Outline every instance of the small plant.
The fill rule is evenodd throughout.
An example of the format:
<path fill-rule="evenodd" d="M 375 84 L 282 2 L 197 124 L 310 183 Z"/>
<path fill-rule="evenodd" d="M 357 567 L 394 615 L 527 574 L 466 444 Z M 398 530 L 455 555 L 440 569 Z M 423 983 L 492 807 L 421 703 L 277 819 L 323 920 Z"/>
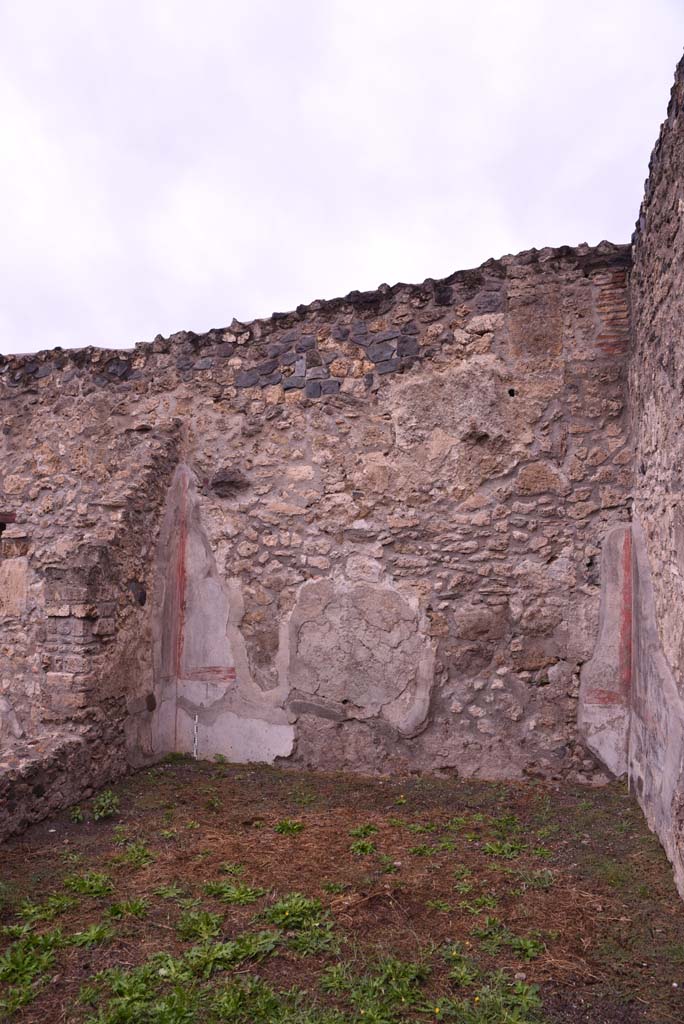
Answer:
<path fill-rule="evenodd" d="M 77 823 L 82 823 L 84 820 L 84 813 L 81 807 L 77 805 L 71 807 L 69 812 L 69 816 L 72 822 Z"/>
<path fill-rule="evenodd" d="M 526 871 L 519 871 L 515 873 L 520 885 L 519 893 L 528 890 L 535 890 L 548 891 L 555 884 L 555 877 L 552 871 L 545 869 L 544 870 Z"/>
<path fill-rule="evenodd" d="M 238 863 L 228 862 L 222 862 L 219 866 L 219 870 L 221 873 L 236 877 L 242 876 L 245 870 L 244 865 Z"/>
<path fill-rule="evenodd" d="M 484 894 L 469 902 L 462 902 L 461 907 L 470 913 L 475 915 L 487 910 L 495 909 L 498 903 L 497 897 L 492 894 Z"/>
<path fill-rule="evenodd" d="M 287 943 L 288 948 L 301 955 L 306 956 L 325 954 L 335 954 L 339 952 L 340 944 L 334 933 L 334 927 L 332 922 L 328 920 L 315 921 L 311 926 L 294 931 Z"/>
<path fill-rule="evenodd" d="M 447 902 L 438 898 L 431 899 L 426 902 L 426 906 L 434 910 L 444 913 L 449 913 L 452 909 L 451 905 Z"/>
<path fill-rule="evenodd" d="M 178 899 L 184 895 L 184 889 L 179 885 L 175 883 L 167 885 L 162 885 L 153 890 L 153 894 L 165 899 Z"/>
<path fill-rule="evenodd" d="M 20 907 L 18 913 L 27 922 L 48 921 L 76 906 L 77 902 L 74 898 L 65 894 L 53 893 L 42 903 L 35 903 L 30 900 L 25 900 Z"/>
<path fill-rule="evenodd" d="M 110 790 L 105 790 L 94 799 L 92 806 L 93 816 L 95 821 L 106 819 L 111 817 L 118 813 L 119 809 L 119 798 Z"/>
<path fill-rule="evenodd" d="M 453 943 L 446 946 L 442 951 L 442 955 L 450 968 L 449 977 L 453 984 L 459 987 L 469 987 L 477 980 L 479 973 L 477 966 L 469 957 L 465 955 L 460 943 Z"/>
<path fill-rule="evenodd" d="M 453 1017 L 461 1024 L 491 1024 L 510 1021 L 516 1024 L 542 1024 L 541 1003 L 536 986 L 531 986 L 520 981 L 512 982 L 502 971 L 489 976 L 485 984 L 481 986 L 471 998 L 465 998 L 452 1004 Z"/>
<path fill-rule="evenodd" d="M 124 824 L 121 824 L 114 826 L 113 835 L 114 842 L 118 845 L 124 845 L 129 841 L 128 826 Z"/>
<path fill-rule="evenodd" d="M 186 829 L 191 830 L 198 830 L 200 827 L 200 823 L 194 820 L 189 820 L 185 825 Z"/>
<path fill-rule="evenodd" d="M 503 923 L 497 917 L 487 916 L 484 922 L 481 926 L 474 928 L 472 934 L 476 936 L 480 940 L 485 951 L 493 955 L 500 951 L 503 946 L 507 945 L 510 938 L 510 933 Z"/>
<path fill-rule="evenodd" d="M 143 841 L 136 840 L 129 843 L 123 852 L 115 858 L 116 863 L 120 864 L 124 864 L 134 868 L 144 867 L 154 861 L 155 857 Z"/>
<path fill-rule="evenodd" d="M 176 928 L 181 938 L 188 940 L 194 939 L 207 940 L 213 938 L 219 934 L 221 922 L 220 915 L 204 911 L 187 910 L 179 919 Z"/>
<path fill-rule="evenodd" d="M 71 936 L 69 940 L 71 945 L 79 947 L 89 947 L 103 943 L 111 939 L 114 933 L 112 928 L 106 924 L 93 924 L 88 929 L 76 933 Z"/>
<path fill-rule="evenodd" d="M 335 895 L 343 893 L 348 886 L 343 883 L 332 881 L 323 883 L 322 887 L 323 891 L 331 895 Z"/>
<path fill-rule="evenodd" d="M 367 838 L 377 833 L 378 829 L 375 825 L 368 823 L 356 827 L 349 830 L 349 835 L 354 838 Z"/>
<path fill-rule="evenodd" d="M 372 854 L 376 851 L 376 846 L 374 842 L 370 840 L 359 839 L 350 845 L 350 852 L 357 856 L 364 856 Z"/>
<path fill-rule="evenodd" d="M 177 829 L 165 829 L 160 831 L 160 837 L 166 841 L 173 840 L 177 835 Z"/>
<path fill-rule="evenodd" d="M 113 891 L 114 885 L 107 874 L 91 871 L 79 876 L 72 876 L 65 879 L 64 884 L 66 888 L 73 892 L 91 897 L 100 898 L 110 894 Z"/>
<path fill-rule="evenodd" d="M 390 856 L 385 854 L 379 854 L 378 858 L 381 870 L 383 874 L 394 874 L 398 873 L 401 864 Z"/>
<path fill-rule="evenodd" d="M 436 847 L 425 844 L 419 844 L 409 849 L 409 854 L 414 856 L 427 857 L 433 856 L 438 852 Z"/>
<path fill-rule="evenodd" d="M 413 834 L 421 834 L 432 833 L 437 830 L 437 825 L 430 823 L 426 824 L 418 823 L 407 823 L 405 827 L 410 832 Z"/>
<path fill-rule="evenodd" d="M 221 807 L 221 800 L 218 794 L 213 792 L 208 795 L 206 802 L 206 805 L 209 810 L 213 812 L 218 812 Z"/>
<path fill-rule="evenodd" d="M 284 835 L 295 835 L 301 832 L 305 828 L 304 823 L 290 819 L 284 819 L 277 823 L 274 829 L 275 832 Z"/>
<path fill-rule="evenodd" d="M 517 841 L 508 841 L 499 840 L 491 842 L 485 843 L 482 851 L 489 855 L 506 859 L 514 859 L 520 856 L 526 850 L 526 845 Z"/>
<path fill-rule="evenodd" d="M 128 916 L 139 918 L 145 917 L 148 909 L 147 902 L 144 898 L 137 898 L 118 902 L 111 905 L 107 910 L 107 914 L 110 918 L 117 919 L 121 919 Z"/>
<path fill-rule="evenodd" d="M 530 961 L 540 956 L 546 948 L 544 943 L 538 935 L 532 935 L 527 937 L 512 936 L 510 940 L 509 945 L 512 951 L 525 960 Z"/>
<path fill-rule="evenodd" d="M 269 923 L 289 930 L 308 928 L 325 919 L 325 912 L 319 900 L 308 898 L 299 893 L 291 893 L 265 910 L 262 915 Z"/>
<path fill-rule="evenodd" d="M 239 905 L 248 905 L 255 902 L 266 894 L 266 890 L 262 888 L 253 888 L 240 883 L 234 884 L 224 881 L 206 883 L 204 890 L 207 895 L 213 896 L 225 903 Z"/>

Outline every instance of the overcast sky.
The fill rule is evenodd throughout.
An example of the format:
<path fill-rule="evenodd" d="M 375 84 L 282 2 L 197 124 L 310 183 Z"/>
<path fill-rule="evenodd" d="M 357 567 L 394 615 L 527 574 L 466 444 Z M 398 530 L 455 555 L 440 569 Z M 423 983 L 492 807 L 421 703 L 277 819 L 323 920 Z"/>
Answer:
<path fill-rule="evenodd" d="M 531 246 L 628 241 L 638 212 L 649 156 L 666 109 L 675 65 L 684 48 L 684 0 L 487 0 L 112 0 L 0 0 L 0 352 L 13 352 L 74 345 L 124 346 L 182 329 L 205 330 L 363 288 L 440 276 Z"/>

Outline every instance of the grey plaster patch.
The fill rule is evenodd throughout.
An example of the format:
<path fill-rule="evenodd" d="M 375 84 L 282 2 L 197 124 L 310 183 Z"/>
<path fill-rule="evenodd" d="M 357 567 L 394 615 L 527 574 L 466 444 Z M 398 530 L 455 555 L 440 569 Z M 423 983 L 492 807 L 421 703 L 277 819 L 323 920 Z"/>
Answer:
<path fill-rule="evenodd" d="M 652 577 L 645 537 L 640 523 L 636 520 L 633 524 L 633 538 L 635 577 L 634 600 L 634 682 L 629 741 L 629 768 L 630 780 L 650 826 L 658 835 L 673 865 L 676 884 L 680 893 L 684 897 L 684 737 L 684 701 L 662 648 L 658 627 Z"/>
<path fill-rule="evenodd" d="M 627 771 L 627 749 L 631 676 L 632 612 L 632 554 L 631 531 L 629 525 L 621 525 L 609 531 L 603 542 L 601 561 L 601 590 L 598 637 L 592 658 L 582 666 L 578 714 L 578 730 L 589 749 L 618 777 Z"/>

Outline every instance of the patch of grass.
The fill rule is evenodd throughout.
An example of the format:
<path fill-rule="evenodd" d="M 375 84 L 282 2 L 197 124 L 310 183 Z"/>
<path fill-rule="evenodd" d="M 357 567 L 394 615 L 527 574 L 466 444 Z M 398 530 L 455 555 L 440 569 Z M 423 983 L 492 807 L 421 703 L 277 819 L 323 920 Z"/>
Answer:
<path fill-rule="evenodd" d="M 275 832 L 283 835 L 296 835 L 303 831 L 305 825 L 301 822 L 290 819 L 284 819 L 277 823 L 274 829 Z"/>
<path fill-rule="evenodd" d="M 556 880 L 554 873 L 546 868 L 539 870 L 523 870 L 511 871 L 515 878 L 519 881 L 520 885 L 518 892 L 524 892 L 527 890 L 547 891 L 552 888 Z"/>
<path fill-rule="evenodd" d="M 445 913 L 449 913 L 452 909 L 451 904 L 444 900 L 439 898 L 426 900 L 426 906 L 434 910 Z"/>
<path fill-rule="evenodd" d="M 110 918 L 119 919 L 130 916 L 142 919 L 147 915 L 148 909 L 147 901 L 143 898 L 125 900 L 114 903 L 108 908 L 107 914 Z"/>
<path fill-rule="evenodd" d="M 265 910 L 261 916 L 269 923 L 288 930 L 294 930 L 312 927 L 315 923 L 319 923 L 325 919 L 325 912 L 319 900 L 306 897 L 300 893 L 291 893 Z"/>
<path fill-rule="evenodd" d="M 161 885 L 153 890 L 153 894 L 167 900 L 174 899 L 179 899 L 184 896 L 185 890 L 181 886 L 176 883 L 170 883 L 172 884 Z"/>
<path fill-rule="evenodd" d="M 258 977 L 233 980 L 215 995 L 211 1008 L 217 1020 L 239 1024 L 345 1024 L 345 1020 L 337 1010 L 324 1009 L 315 1003 L 306 1007 L 308 994 L 294 987 L 282 993 L 275 990 Z"/>
<path fill-rule="evenodd" d="M 207 809 L 213 812 L 218 812 L 221 808 L 221 801 L 220 797 L 217 793 L 213 792 L 207 796 L 206 805 Z"/>
<path fill-rule="evenodd" d="M 42 903 L 35 903 L 30 900 L 24 900 L 18 911 L 19 916 L 28 922 L 49 921 L 71 909 L 77 905 L 77 900 L 65 894 L 53 893 Z"/>
<path fill-rule="evenodd" d="M 430 972 L 426 964 L 406 962 L 393 957 L 388 957 L 373 965 L 369 972 L 356 977 L 350 964 L 343 963 L 329 967 L 323 974 L 321 982 L 324 991 L 343 997 L 352 1005 L 357 1015 L 356 1019 L 379 1024 L 396 1021 L 398 1016 L 420 1006 L 423 1001 L 423 984 Z"/>
<path fill-rule="evenodd" d="M 69 816 L 72 822 L 77 823 L 82 823 L 85 818 L 84 813 L 81 807 L 77 805 L 74 806 L 69 809 Z"/>
<path fill-rule="evenodd" d="M 342 893 L 349 888 L 348 884 L 332 881 L 323 883 L 322 888 L 326 893 L 333 895 Z"/>
<path fill-rule="evenodd" d="M 434 846 L 426 844 L 419 844 L 409 849 L 408 853 L 414 856 L 427 857 L 435 856 L 440 851 Z"/>
<path fill-rule="evenodd" d="M 139 840 L 135 840 L 127 844 L 124 851 L 115 858 L 115 863 L 126 865 L 135 868 L 147 866 L 155 860 L 155 856 L 143 841 Z"/>
<path fill-rule="evenodd" d="M 54 966 L 55 951 L 65 945 L 65 940 L 60 930 L 58 929 L 40 935 L 30 932 L 12 944 L 0 957 L 0 984 L 6 986 L 4 995 L 0 996 L 0 1008 L 8 1017 L 22 1007 L 33 1001 L 42 985 L 46 983 L 48 974 Z"/>
<path fill-rule="evenodd" d="M 358 839 L 368 838 L 378 832 L 378 828 L 374 824 L 366 823 L 350 829 L 348 834 L 353 838 L 360 838 Z"/>
<path fill-rule="evenodd" d="M 82 875 L 67 877 L 64 882 L 65 887 L 71 891 L 86 896 L 97 898 L 101 898 L 108 895 L 113 892 L 114 887 L 110 878 L 107 874 L 94 871 L 89 871 Z"/>
<path fill-rule="evenodd" d="M 219 866 L 219 872 L 236 877 L 243 875 L 245 870 L 244 865 L 238 863 L 226 862 L 222 862 Z"/>
<path fill-rule="evenodd" d="M 483 852 L 491 856 L 507 859 L 515 859 L 521 855 L 527 848 L 524 843 L 517 841 L 498 840 L 496 841 L 488 842 L 483 845 Z"/>
<path fill-rule="evenodd" d="M 204 888 L 206 894 L 217 898 L 226 904 L 247 905 L 254 903 L 266 894 L 267 889 L 252 887 L 239 883 L 235 884 L 225 881 L 208 882 Z"/>
<path fill-rule="evenodd" d="M 181 938 L 187 940 L 196 939 L 207 940 L 215 937 L 219 934 L 221 926 L 221 917 L 217 914 L 201 910 L 186 910 L 177 921 L 176 929 Z"/>
<path fill-rule="evenodd" d="M 95 821 L 106 819 L 118 814 L 119 810 L 119 798 L 114 794 L 112 790 L 105 790 L 93 800 L 92 807 L 93 817 Z"/>
<path fill-rule="evenodd" d="M 398 873 L 400 867 L 399 863 L 390 856 L 385 854 L 379 854 L 378 857 L 380 868 L 383 874 L 394 874 Z"/>
<path fill-rule="evenodd" d="M 543 1019 L 542 1006 L 537 987 L 529 985 L 521 981 L 512 982 L 502 971 L 488 977 L 486 983 L 477 989 L 471 997 L 453 1002 L 450 1007 L 454 1019 L 460 1024 L 527 1024 L 541 1024 Z"/>
<path fill-rule="evenodd" d="M 515 935 L 496 917 L 487 916 L 483 925 L 474 927 L 472 934 L 479 938 L 483 949 L 488 953 L 493 955 L 497 953 L 504 947 L 508 947 L 520 958 L 529 961 L 537 958 L 545 950 L 545 945 L 538 932 L 525 937 Z"/>
<path fill-rule="evenodd" d="M 358 839 L 349 846 L 350 852 L 356 856 L 366 856 L 376 852 L 376 846 L 373 841 L 365 839 Z"/>
<path fill-rule="evenodd" d="M 70 936 L 68 944 L 79 947 L 89 947 L 109 941 L 114 936 L 114 931 L 109 925 L 100 923 L 91 925 L 90 927 L 82 931 L 77 932 Z"/>
<path fill-rule="evenodd" d="M 477 897 L 470 902 L 461 902 L 461 907 L 471 914 L 479 914 L 486 910 L 491 910 L 496 908 L 498 903 L 498 899 L 494 894 L 487 893 Z"/>

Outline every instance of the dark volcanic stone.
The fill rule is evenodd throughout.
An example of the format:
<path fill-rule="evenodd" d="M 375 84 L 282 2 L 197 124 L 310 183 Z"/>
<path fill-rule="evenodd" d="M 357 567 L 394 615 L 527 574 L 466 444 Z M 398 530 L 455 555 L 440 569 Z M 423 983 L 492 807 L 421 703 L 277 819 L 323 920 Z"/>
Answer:
<path fill-rule="evenodd" d="M 283 379 L 283 386 L 284 390 L 300 389 L 304 387 L 305 383 L 305 379 L 303 376 L 293 375 Z"/>
<path fill-rule="evenodd" d="M 276 370 L 270 374 L 261 377 L 259 381 L 260 386 L 262 387 L 274 385 L 280 383 L 282 379 L 282 375 L 280 370 Z"/>
<path fill-rule="evenodd" d="M 316 340 L 314 336 L 310 335 L 303 335 L 296 344 L 295 347 L 297 352 L 305 352 L 316 347 Z"/>
<path fill-rule="evenodd" d="M 320 397 L 321 393 L 322 382 L 319 380 L 306 380 L 305 393 L 307 398 L 316 398 Z"/>
<path fill-rule="evenodd" d="M 338 393 L 340 389 L 340 382 L 335 380 L 325 380 L 320 382 L 321 384 L 321 394 L 326 395 L 334 395 Z"/>
<path fill-rule="evenodd" d="M 403 363 L 399 358 L 393 358 L 386 361 L 380 362 L 376 366 L 376 370 L 378 374 L 384 374 L 397 371 Z"/>
<path fill-rule="evenodd" d="M 229 497 L 238 491 L 244 489 L 249 486 L 249 480 L 239 468 L 234 466 L 225 466 L 215 474 L 210 483 L 211 489 L 220 497 Z"/>
<path fill-rule="evenodd" d="M 250 370 L 239 371 L 236 376 L 236 387 L 241 388 L 250 387 L 256 385 L 259 379 L 259 372 L 255 369 L 248 369 Z"/>
<path fill-rule="evenodd" d="M 395 349 L 394 345 L 388 342 L 375 342 L 368 346 L 368 357 L 374 362 L 378 363 L 386 360 L 390 358 L 394 355 Z"/>
<path fill-rule="evenodd" d="M 261 375 L 266 375 L 270 374 L 279 367 L 279 361 L 277 358 L 273 358 L 258 364 L 253 368 Z"/>
<path fill-rule="evenodd" d="M 416 356 L 419 352 L 419 345 L 415 338 L 416 337 L 406 337 L 399 340 L 397 348 L 397 354 L 400 356 Z"/>

